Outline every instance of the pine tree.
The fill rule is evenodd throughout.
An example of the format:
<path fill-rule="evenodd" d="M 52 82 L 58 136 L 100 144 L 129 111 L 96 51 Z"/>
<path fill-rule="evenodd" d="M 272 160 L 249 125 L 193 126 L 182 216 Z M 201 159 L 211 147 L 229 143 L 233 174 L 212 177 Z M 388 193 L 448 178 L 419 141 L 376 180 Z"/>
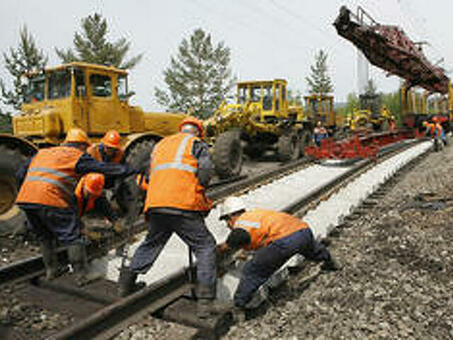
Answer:
<path fill-rule="evenodd" d="M 33 37 L 28 31 L 26 26 L 23 26 L 20 30 L 20 41 L 17 49 L 11 48 L 9 49 L 9 53 L 3 53 L 4 64 L 13 79 L 13 89 L 8 89 L 4 81 L 0 79 L 1 100 L 5 105 L 10 106 L 15 110 L 19 110 L 24 99 L 26 87 L 21 80 L 23 74 L 29 72 L 38 70 L 44 68 L 48 59 L 41 50 L 39 50 Z"/>
<path fill-rule="evenodd" d="M 107 39 L 108 29 L 107 21 L 100 14 L 96 13 L 82 19 L 81 23 L 82 29 L 80 33 L 76 32 L 73 40 L 74 46 L 74 51 L 70 47 L 66 50 L 56 48 L 56 53 L 64 63 L 75 61 L 80 61 L 104 65 L 112 65 L 119 68 L 128 69 L 132 68 L 142 59 L 142 53 L 126 61 L 126 55 L 129 51 L 130 47 L 130 43 L 125 38 L 121 38 L 115 42 L 111 42 Z"/>
<path fill-rule="evenodd" d="M 333 92 L 333 86 L 330 78 L 327 72 L 327 59 L 328 55 L 321 49 L 315 57 L 315 64 L 310 67 L 311 71 L 311 75 L 306 78 L 309 88 L 310 93 L 324 94 Z"/>
<path fill-rule="evenodd" d="M 163 105 L 169 110 L 173 110 L 187 112 L 191 112 L 195 115 L 201 118 L 206 118 L 212 115 L 231 89 L 234 83 L 229 66 L 230 60 L 230 49 L 221 42 L 214 47 L 211 40 L 211 35 L 206 33 L 201 29 L 196 29 L 188 39 L 183 39 L 179 47 L 177 56 L 171 56 L 170 65 L 164 72 L 164 78 L 168 91 L 155 87 L 155 96 L 159 104 Z"/>
<path fill-rule="evenodd" d="M 0 107 L 0 133 L 11 133 L 13 132 L 12 127 L 12 119 L 11 114 L 7 113 L 4 113 Z"/>

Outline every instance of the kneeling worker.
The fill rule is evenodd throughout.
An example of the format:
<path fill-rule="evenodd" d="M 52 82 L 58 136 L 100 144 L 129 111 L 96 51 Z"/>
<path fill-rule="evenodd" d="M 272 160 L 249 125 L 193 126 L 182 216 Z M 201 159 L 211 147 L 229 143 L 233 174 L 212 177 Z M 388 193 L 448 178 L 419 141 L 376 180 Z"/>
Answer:
<path fill-rule="evenodd" d="M 104 175 L 97 173 L 90 173 L 80 179 L 75 190 L 79 215 L 81 217 L 87 213 L 92 212 L 98 213 L 107 218 L 113 226 L 113 230 L 119 234 L 122 230 L 122 226 L 118 214 L 114 211 L 103 192 L 105 181 Z M 100 234 L 95 232 L 91 233 L 84 229 L 85 234 L 92 239 L 100 238 Z"/>
<path fill-rule="evenodd" d="M 228 197 L 220 208 L 220 220 L 226 220 L 228 227 L 231 231 L 225 243 L 218 246 L 218 251 L 222 252 L 239 249 L 241 247 L 246 250 L 252 250 L 256 251 L 252 259 L 244 265 L 242 276 L 234 296 L 235 307 L 244 308 L 251 299 L 255 291 L 270 278 L 272 274 L 276 271 L 290 258 L 296 254 L 302 254 L 306 259 L 318 262 L 324 261 L 322 266 L 323 270 L 338 270 L 339 266 L 325 247 L 314 239 L 313 233 L 307 224 L 297 218 L 285 213 L 275 211 L 258 209 L 247 211 L 245 204 L 240 197 Z"/>

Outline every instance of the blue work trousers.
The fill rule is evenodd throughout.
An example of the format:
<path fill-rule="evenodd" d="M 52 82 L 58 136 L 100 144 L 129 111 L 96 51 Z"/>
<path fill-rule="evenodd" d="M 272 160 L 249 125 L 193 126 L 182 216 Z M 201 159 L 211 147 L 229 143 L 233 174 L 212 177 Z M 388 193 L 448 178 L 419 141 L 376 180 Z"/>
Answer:
<path fill-rule="evenodd" d="M 35 204 L 20 204 L 19 207 L 25 212 L 27 219 L 27 228 L 33 232 L 39 241 L 54 239 L 56 239 L 63 245 L 68 245 L 76 243 L 83 242 L 81 231 L 81 223 L 77 211 L 69 208 L 65 209 L 54 207 Z"/>
<path fill-rule="evenodd" d="M 281 267 L 289 258 L 298 253 L 303 255 L 306 259 L 318 262 L 329 260 L 330 254 L 325 247 L 314 239 L 311 229 L 305 228 L 291 234 L 283 238 L 279 239 L 256 251 L 252 259 L 245 264 L 243 270 L 240 282 L 234 296 L 234 304 L 239 307 L 244 307 L 251 298 L 256 290 L 269 279 L 271 275 Z"/>
<path fill-rule="evenodd" d="M 212 286 L 216 280 L 216 260 L 215 251 L 216 243 L 214 238 L 207 228 L 202 216 L 197 214 L 191 216 L 156 213 L 148 213 L 148 233 L 145 239 L 137 249 L 131 262 L 130 268 L 133 272 L 142 274 L 147 272 L 151 267 L 168 241 L 174 231 L 194 252 L 197 259 L 197 279 L 200 284 L 208 286 Z"/>

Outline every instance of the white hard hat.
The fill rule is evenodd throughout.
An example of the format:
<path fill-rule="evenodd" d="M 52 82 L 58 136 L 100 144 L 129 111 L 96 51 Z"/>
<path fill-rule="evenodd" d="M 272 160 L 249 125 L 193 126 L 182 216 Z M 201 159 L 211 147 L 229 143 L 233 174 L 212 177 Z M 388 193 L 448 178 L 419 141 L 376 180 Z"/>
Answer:
<path fill-rule="evenodd" d="M 225 219 L 228 215 L 244 210 L 246 210 L 246 206 L 244 201 L 240 197 L 230 196 L 232 197 L 228 197 L 220 206 L 220 210 L 219 208 L 220 213 L 219 218 L 220 220 Z"/>
<path fill-rule="evenodd" d="M 181 126 L 181 132 L 187 133 L 191 134 L 195 136 L 200 136 L 200 132 L 199 128 L 195 125 L 190 123 L 186 123 Z"/>

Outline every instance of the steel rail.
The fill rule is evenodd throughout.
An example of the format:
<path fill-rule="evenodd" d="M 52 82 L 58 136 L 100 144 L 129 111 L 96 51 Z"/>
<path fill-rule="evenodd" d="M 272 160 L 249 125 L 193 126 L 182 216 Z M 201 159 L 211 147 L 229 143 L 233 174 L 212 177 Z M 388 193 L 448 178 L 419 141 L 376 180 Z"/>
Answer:
<path fill-rule="evenodd" d="M 279 166 L 277 166 L 269 171 L 264 171 L 252 177 L 236 177 L 232 183 L 222 182 L 222 185 L 216 185 L 208 190 L 207 194 L 215 203 L 231 194 L 236 194 L 250 187 L 262 184 L 273 179 L 277 176 L 283 176 L 311 162 L 309 159 L 301 159 L 296 161 Z M 41 254 L 27 259 L 21 260 L 0 268 L 0 286 L 17 282 L 24 281 L 43 274 L 45 269 Z M 89 260 L 105 255 L 108 251 L 122 246 L 128 242 L 124 234 L 114 235 L 99 242 L 90 243 L 87 248 Z M 127 230 L 130 235 L 137 234 L 145 230 L 145 223 L 142 221 L 137 221 Z M 60 264 L 64 265 L 68 263 L 66 248 L 59 248 L 57 251 Z M 107 241 L 109 244 L 102 244 Z"/>

